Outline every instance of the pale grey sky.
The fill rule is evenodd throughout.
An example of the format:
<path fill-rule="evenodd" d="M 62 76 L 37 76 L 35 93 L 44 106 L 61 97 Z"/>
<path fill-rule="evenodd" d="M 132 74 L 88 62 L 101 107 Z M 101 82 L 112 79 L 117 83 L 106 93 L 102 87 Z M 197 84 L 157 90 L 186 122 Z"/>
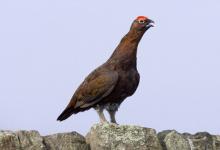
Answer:
<path fill-rule="evenodd" d="M 99 121 L 95 111 L 91 110 L 78 114 L 61 123 L 56 121 L 57 117 L 66 106 L 75 90 L 87 74 L 105 61 L 111 54 L 120 40 L 128 31 L 133 20 L 136 16 L 143 15 L 147 16 L 156 22 L 156 27 L 149 29 L 140 43 L 138 53 L 138 69 L 141 75 L 140 85 L 136 93 L 122 104 L 116 117 L 119 123 L 137 125 L 154 128 L 158 131 L 169 129 L 175 129 L 181 132 L 207 131 L 214 134 L 220 134 L 220 69 L 220 0 L 186 0 L 182 1 L 172 0 L 161 1 L 157 0 L 152 1 L 142 0 L 131 1 L 125 0 L 120 1 L 116 0 L 108 1 L 97 0 L 89 1 L 82 0 L 78 1 L 68 0 L 61 1 L 55 0 L 9 0 L 0 2 L 0 66 L 1 70 L 0 81 L 0 129 L 17 130 L 21 129 L 30 130 L 38 130 L 44 135 L 59 132 L 76 131 L 82 134 L 86 134 L 92 125 Z"/>

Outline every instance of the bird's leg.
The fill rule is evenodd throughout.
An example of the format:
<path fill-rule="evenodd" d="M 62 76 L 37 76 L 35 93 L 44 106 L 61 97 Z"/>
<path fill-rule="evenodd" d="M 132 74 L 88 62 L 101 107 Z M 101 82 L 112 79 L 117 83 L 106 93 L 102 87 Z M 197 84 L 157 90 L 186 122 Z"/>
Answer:
<path fill-rule="evenodd" d="M 110 116 L 110 120 L 112 124 L 113 123 L 117 124 L 115 117 L 116 111 L 108 111 Z"/>
<path fill-rule="evenodd" d="M 95 108 L 94 108 L 97 112 L 99 116 L 100 121 L 101 123 L 108 122 L 105 117 L 103 112 L 104 110 L 104 106 L 98 105 L 97 104 Z"/>
<path fill-rule="evenodd" d="M 110 103 L 105 106 L 107 107 L 105 107 L 108 112 L 110 116 L 110 120 L 112 124 L 113 123 L 117 124 L 115 117 L 116 111 L 118 110 L 119 106 L 119 104 L 115 103 Z"/>

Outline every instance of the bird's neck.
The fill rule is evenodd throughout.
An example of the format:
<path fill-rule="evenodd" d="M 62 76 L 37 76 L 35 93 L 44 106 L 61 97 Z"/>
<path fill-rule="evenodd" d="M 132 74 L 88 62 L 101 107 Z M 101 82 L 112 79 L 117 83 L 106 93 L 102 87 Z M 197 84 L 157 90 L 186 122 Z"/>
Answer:
<path fill-rule="evenodd" d="M 144 33 L 136 30 L 132 30 L 132 28 L 122 39 L 119 44 L 116 48 L 109 60 L 112 63 L 116 63 L 125 66 L 127 65 L 127 67 L 136 67 L 136 58 L 138 45 Z"/>

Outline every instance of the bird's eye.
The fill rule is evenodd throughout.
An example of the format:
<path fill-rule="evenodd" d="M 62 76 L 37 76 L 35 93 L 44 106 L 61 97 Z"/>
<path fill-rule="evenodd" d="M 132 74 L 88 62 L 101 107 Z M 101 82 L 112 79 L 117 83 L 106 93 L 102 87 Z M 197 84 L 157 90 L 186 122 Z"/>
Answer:
<path fill-rule="evenodd" d="M 142 20 L 137 21 L 141 24 L 146 23 L 144 22 L 146 21 Z"/>

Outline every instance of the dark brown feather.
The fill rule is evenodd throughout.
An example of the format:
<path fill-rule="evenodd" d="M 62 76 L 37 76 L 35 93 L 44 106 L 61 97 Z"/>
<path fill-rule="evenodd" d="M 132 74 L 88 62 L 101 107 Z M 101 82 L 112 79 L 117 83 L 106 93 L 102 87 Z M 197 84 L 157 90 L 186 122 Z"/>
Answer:
<path fill-rule="evenodd" d="M 67 118 L 71 115 L 79 112 L 80 111 L 84 111 L 90 108 L 104 98 L 110 94 L 116 85 L 117 83 L 118 77 L 118 73 L 114 71 L 107 70 L 101 67 L 99 67 L 99 68 L 91 73 L 79 87 L 75 93 L 70 101 L 69 105 L 66 108 L 57 119 L 61 121 Z"/>

